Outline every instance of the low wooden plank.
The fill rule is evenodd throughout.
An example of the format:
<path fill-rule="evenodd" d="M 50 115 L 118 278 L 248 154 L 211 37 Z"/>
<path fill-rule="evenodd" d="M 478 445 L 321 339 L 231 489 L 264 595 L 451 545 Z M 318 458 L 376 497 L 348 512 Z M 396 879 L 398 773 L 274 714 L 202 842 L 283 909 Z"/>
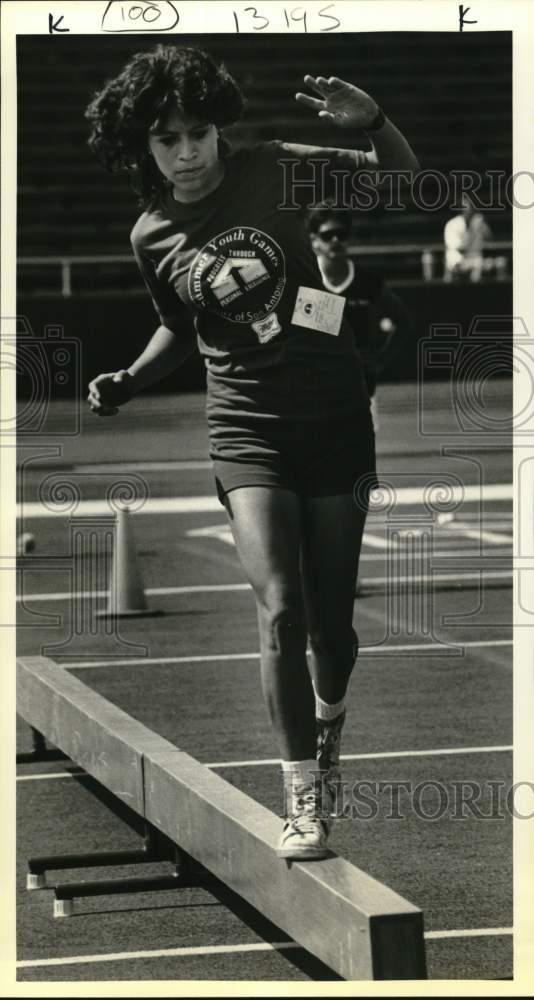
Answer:
<path fill-rule="evenodd" d="M 288 863 L 277 858 L 275 848 L 283 823 L 275 815 L 185 753 L 161 753 L 149 751 L 145 761 L 146 818 L 295 940 L 347 980 L 426 978 L 422 912 L 393 891 L 347 861 L 335 855 L 322 862 Z"/>
<path fill-rule="evenodd" d="M 45 657 L 22 657 L 17 659 L 17 711 L 26 722 L 43 734 L 49 742 L 63 751 L 71 759 L 138 814 L 144 815 L 144 792 L 143 755 L 149 749 L 160 750 L 176 750 L 173 745 L 153 732 L 96 692 L 55 662 Z"/>
<path fill-rule="evenodd" d="M 55 663 L 45 657 L 28 657 L 17 660 L 18 711 L 25 720 L 130 807 L 143 816 L 241 896 L 346 980 L 426 978 L 422 911 L 370 876 L 336 855 L 324 861 L 290 864 L 277 858 L 275 850 L 281 827 L 281 819 L 121 710 Z"/>

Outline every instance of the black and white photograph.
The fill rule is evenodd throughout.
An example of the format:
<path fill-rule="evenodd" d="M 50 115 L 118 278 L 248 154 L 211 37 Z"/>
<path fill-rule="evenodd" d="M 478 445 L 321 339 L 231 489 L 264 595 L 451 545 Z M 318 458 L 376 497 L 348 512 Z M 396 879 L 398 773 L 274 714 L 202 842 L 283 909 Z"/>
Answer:
<path fill-rule="evenodd" d="M 12 826 L 4 857 L 8 897 L 3 996 L 209 995 L 331 991 L 352 983 L 353 995 L 452 995 L 482 988 L 490 995 L 533 995 L 534 782 L 532 768 L 534 586 L 534 385 L 533 244 L 532 5 L 391 0 L 290 3 L 105 2 L 11 3 L 2 9 L 2 302 L 0 447 L 2 484 L 2 714 L 6 813 Z"/>

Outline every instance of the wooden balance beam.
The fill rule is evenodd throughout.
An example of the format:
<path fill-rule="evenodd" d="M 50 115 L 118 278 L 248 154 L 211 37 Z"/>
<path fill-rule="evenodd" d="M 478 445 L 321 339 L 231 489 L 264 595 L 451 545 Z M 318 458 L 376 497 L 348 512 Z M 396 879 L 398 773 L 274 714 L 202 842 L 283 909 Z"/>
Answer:
<path fill-rule="evenodd" d="M 289 863 L 276 857 L 276 848 L 282 820 L 205 766 L 125 713 L 52 660 L 42 657 L 24 657 L 17 659 L 17 710 L 26 722 L 140 816 L 155 827 L 301 945 L 346 980 L 426 979 L 422 912 L 391 889 L 336 854 L 323 861 Z"/>

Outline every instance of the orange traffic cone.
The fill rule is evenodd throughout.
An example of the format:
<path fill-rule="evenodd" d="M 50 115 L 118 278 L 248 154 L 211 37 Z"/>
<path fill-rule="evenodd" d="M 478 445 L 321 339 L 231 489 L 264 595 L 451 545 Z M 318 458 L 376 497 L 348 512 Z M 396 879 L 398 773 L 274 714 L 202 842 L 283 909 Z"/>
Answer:
<path fill-rule="evenodd" d="M 162 611 L 153 611 L 148 608 L 143 587 L 130 525 L 130 515 L 128 509 L 124 508 L 119 510 L 116 515 L 114 547 L 110 578 L 108 604 L 105 610 L 97 612 L 97 617 L 101 618 L 145 616 L 162 614 Z"/>

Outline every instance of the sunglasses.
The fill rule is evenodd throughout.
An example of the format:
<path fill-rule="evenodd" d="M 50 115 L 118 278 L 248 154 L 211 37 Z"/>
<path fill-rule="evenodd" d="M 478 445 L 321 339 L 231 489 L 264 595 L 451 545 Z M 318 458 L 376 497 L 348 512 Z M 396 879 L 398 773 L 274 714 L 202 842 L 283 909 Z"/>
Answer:
<path fill-rule="evenodd" d="M 319 231 L 317 235 L 322 241 L 326 242 L 330 242 L 336 238 L 340 241 L 344 241 L 348 239 L 349 235 L 347 231 L 340 229 L 328 229 L 330 230 Z"/>

